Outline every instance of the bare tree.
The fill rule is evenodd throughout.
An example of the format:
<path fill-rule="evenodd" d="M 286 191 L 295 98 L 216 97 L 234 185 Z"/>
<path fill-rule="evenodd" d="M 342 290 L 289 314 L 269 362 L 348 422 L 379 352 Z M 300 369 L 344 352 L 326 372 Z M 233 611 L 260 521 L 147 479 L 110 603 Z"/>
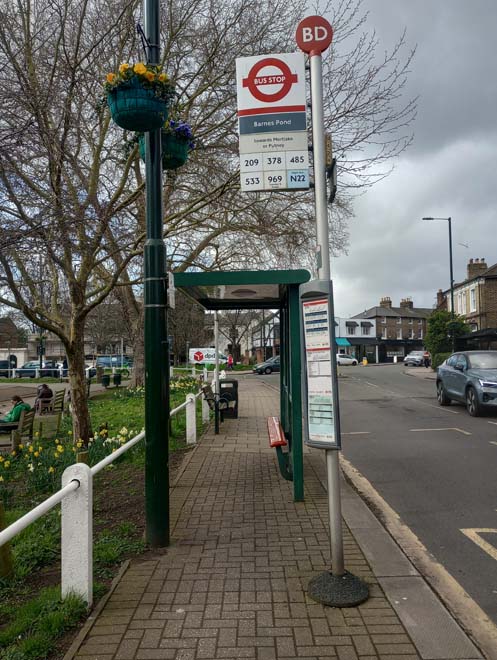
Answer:
<path fill-rule="evenodd" d="M 0 302 L 20 311 L 35 324 L 57 334 L 63 342 L 69 361 L 74 413 L 74 437 L 86 440 L 91 433 L 84 391 L 84 327 L 89 314 L 115 289 L 126 322 L 132 329 L 139 372 L 141 333 L 141 251 L 145 231 L 144 176 L 136 149 L 125 150 L 125 134 L 113 124 L 103 105 L 97 103 L 106 71 L 115 70 L 121 61 L 144 59 L 134 30 L 140 7 L 135 1 L 117 0 L 76 3 L 70 0 L 21 0 L 14 6 L 0 0 L 0 218 L 7 240 L 0 254 Z M 164 183 L 164 231 L 171 270 L 227 268 L 270 265 L 287 266 L 308 258 L 314 247 L 313 192 L 239 194 L 234 60 L 239 56 L 295 50 L 294 28 L 306 9 L 303 0 L 162 0 L 164 66 L 176 81 L 181 113 L 193 126 L 198 146 L 187 165 L 177 173 L 168 173 Z M 329 91 L 327 117 L 333 128 L 335 151 L 350 191 L 372 182 L 368 172 L 405 148 L 409 140 L 402 134 L 413 115 L 414 104 L 400 104 L 410 54 L 402 60 L 403 43 L 377 64 L 372 41 L 361 35 L 360 1 L 340 2 L 335 13 L 335 47 L 327 66 L 325 83 Z M 344 249 L 347 238 L 344 222 L 351 210 L 346 193 L 339 198 L 331 215 L 333 250 Z M 45 267 L 42 280 L 35 265 L 41 259 Z"/>

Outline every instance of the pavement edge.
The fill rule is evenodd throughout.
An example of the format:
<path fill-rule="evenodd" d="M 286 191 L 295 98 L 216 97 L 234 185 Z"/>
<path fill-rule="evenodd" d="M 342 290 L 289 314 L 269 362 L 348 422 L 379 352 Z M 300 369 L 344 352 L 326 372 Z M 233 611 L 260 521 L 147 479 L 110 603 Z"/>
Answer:
<path fill-rule="evenodd" d="M 342 455 L 340 459 L 341 470 L 348 482 L 365 503 L 406 557 L 418 571 L 452 616 L 488 660 L 497 660 L 497 628 L 485 613 L 441 564 L 435 560 L 418 538 L 402 521 L 399 516 L 378 493 L 364 476 Z"/>

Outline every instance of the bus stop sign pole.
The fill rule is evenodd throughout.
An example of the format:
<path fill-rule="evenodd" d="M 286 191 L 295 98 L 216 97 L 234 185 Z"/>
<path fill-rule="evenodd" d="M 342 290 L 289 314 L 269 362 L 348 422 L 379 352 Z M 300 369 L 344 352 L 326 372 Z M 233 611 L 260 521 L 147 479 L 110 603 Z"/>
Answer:
<path fill-rule="evenodd" d="M 327 20 L 319 16 L 308 16 L 300 22 L 296 31 L 296 39 L 298 47 L 309 55 L 311 78 L 312 130 L 318 258 L 318 279 L 329 282 L 331 278 L 326 179 L 326 154 L 324 118 L 322 74 L 322 54 L 331 44 L 333 33 L 332 27 Z M 339 457 L 338 449 L 325 449 L 326 455 L 332 570 L 318 575 L 311 580 L 308 587 L 308 593 L 315 600 L 326 605 L 338 607 L 357 605 L 368 598 L 369 592 L 366 583 L 344 570 L 343 538 L 341 510 Z M 335 360 L 332 359 L 332 386 L 336 392 L 337 381 Z M 339 412 L 337 404 L 334 416 L 335 431 L 339 434 Z M 336 346 L 331 342 L 330 349 L 333 358 Z M 334 319 L 330 317 L 330 325 L 333 327 Z M 338 395 L 333 398 L 338 404 Z"/>

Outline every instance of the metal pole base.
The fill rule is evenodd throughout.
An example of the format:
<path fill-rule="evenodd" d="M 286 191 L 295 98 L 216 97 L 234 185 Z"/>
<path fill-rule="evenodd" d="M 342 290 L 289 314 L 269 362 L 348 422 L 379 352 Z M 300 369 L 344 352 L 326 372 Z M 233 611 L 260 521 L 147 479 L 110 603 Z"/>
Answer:
<path fill-rule="evenodd" d="M 308 586 L 308 595 L 314 600 L 324 605 L 334 607 L 354 607 L 366 601 L 369 596 L 369 587 L 364 581 L 346 571 L 343 575 L 337 576 L 328 571 L 326 571 L 311 579 Z"/>

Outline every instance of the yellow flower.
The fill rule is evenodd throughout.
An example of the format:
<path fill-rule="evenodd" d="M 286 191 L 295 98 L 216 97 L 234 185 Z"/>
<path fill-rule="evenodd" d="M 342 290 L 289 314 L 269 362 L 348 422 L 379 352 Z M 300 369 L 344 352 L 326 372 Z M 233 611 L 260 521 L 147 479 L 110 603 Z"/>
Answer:
<path fill-rule="evenodd" d="M 0 455 L 0 463 L 1 463 L 5 460 L 3 456 Z"/>
<path fill-rule="evenodd" d="M 145 76 L 147 79 L 147 80 L 151 82 L 154 81 L 155 78 L 155 74 L 152 72 L 151 71 L 147 71 L 145 74 Z"/>
<path fill-rule="evenodd" d="M 72 448 L 73 453 L 76 453 L 76 449 L 77 448 L 73 447 Z"/>
<path fill-rule="evenodd" d="M 59 455 L 56 451 L 54 454 L 54 458 L 58 459 Z"/>
<path fill-rule="evenodd" d="M 167 74 L 163 73 L 161 73 L 158 78 L 160 82 L 164 82 L 168 81 L 168 77 Z"/>
<path fill-rule="evenodd" d="M 82 447 L 83 443 L 81 440 L 77 442 L 76 445 L 78 448 Z"/>
<path fill-rule="evenodd" d="M 42 446 L 39 446 L 38 449 L 39 452 L 42 452 L 43 448 Z"/>
<path fill-rule="evenodd" d="M 54 473 L 55 472 L 55 468 L 51 466 L 48 468 L 48 472 L 50 473 Z"/>
<path fill-rule="evenodd" d="M 28 449 L 29 453 L 33 453 L 34 449 L 32 445 L 30 445 Z"/>
<path fill-rule="evenodd" d="M 68 435 L 72 435 L 72 431 L 69 430 L 68 433 Z"/>
<path fill-rule="evenodd" d="M 0 477 L 0 482 L 3 482 L 4 480 L 4 479 L 1 475 Z"/>
<path fill-rule="evenodd" d="M 37 451 L 34 452 L 34 456 L 35 458 L 39 457 L 39 452 Z"/>
<path fill-rule="evenodd" d="M 19 444 L 18 446 L 20 450 L 21 448 L 21 451 L 24 447 L 24 446 L 23 444 Z"/>
<path fill-rule="evenodd" d="M 10 465 L 10 460 L 9 462 L 8 460 L 4 462 L 4 468 L 7 469 Z"/>
<path fill-rule="evenodd" d="M 35 432 L 34 436 L 35 434 L 35 437 L 38 437 L 39 436 L 39 432 L 37 432 L 39 431 Z"/>
<path fill-rule="evenodd" d="M 126 72 L 129 68 L 129 64 L 127 63 L 122 63 L 119 67 L 119 72 L 122 74 Z"/>
<path fill-rule="evenodd" d="M 144 75 L 147 70 L 146 66 L 141 62 L 138 63 L 133 66 L 133 71 L 137 74 Z"/>
<path fill-rule="evenodd" d="M 116 77 L 114 73 L 108 73 L 106 77 L 106 80 L 108 83 L 112 83 Z"/>
<path fill-rule="evenodd" d="M 14 450 L 11 452 L 11 456 L 15 457 L 16 455 L 16 451 Z"/>
<path fill-rule="evenodd" d="M 61 444 L 57 445 L 57 452 L 62 453 L 64 452 L 64 448 Z"/>

